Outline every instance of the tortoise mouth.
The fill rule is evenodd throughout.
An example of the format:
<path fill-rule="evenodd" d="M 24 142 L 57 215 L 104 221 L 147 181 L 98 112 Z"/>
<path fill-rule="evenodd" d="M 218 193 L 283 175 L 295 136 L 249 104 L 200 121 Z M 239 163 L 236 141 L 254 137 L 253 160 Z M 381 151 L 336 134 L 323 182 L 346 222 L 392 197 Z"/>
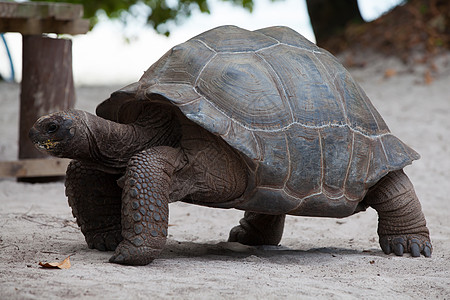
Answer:
<path fill-rule="evenodd" d="M 59 143 L 60 142 L 49 140 L 45 140 L 47 141 L 39 142 L 35 143 L 35 147 L 39 150 L 43 150 L 48 151 L 56 148 Z"/>
<path fill-rule="evenodd" d="M 42 135 L 39 130 L 34 127 L 33 126 L 30 130 L 28 135 L 31 141 L 34 145 L 36 149 L 40 151 L 47 152 L 54 150 L 59 146 L 60 140 L 52 138 L 44 137 Z"/>

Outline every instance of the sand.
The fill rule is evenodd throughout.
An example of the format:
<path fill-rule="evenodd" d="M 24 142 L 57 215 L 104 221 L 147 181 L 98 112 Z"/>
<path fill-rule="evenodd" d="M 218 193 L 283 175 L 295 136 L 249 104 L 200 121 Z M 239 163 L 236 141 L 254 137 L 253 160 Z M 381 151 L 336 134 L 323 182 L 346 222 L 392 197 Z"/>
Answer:
<path fill-rule="evenodd" d="M 350 70 L 382 115 L 393 133 L 420 153 L 422 158 L 405 169 L 414 184 L 430 229 L 434 250 L 432 258 L 384 255 L 378 246 L 377 215 L 373 209 L 342 219 L 288 217 L 280 247 L 263 249 L 226 242 L 230 228 L 237 224 L 244 212 L 233 210 L 212 209 L 180 203 L 171 204 L 168 244 L 160 257 L 147 266 L 135 267 L 107 263 L 112 253 L 88 249 L 72 215 L 65 196 L 63 183 L 37 184 L 18 183 L 11 179 L 0 180 L 0 299 L 153 299 L 315 299 L 319 298 L 342 299 L 437 299 L 450 299 L 450 203 L 448 199 L 450 170 L 450 54 L 436 60 L 432 83 L 426 84 L 424 65 L 411 68 L 401 65 L 397 60 L 378 57 L 366 58 L 367 67 Z M 12 160 L 16 158 L 19 85 L 0 83 L 0 160 Z M 119 86 L 97 87 L 79 86 L 77 90 L 78 102 L 76 107 L 90 111 Z M 37 263 L 62 260 L 70 255 L 72 265 L 69 270 L 42 269 Z"/>

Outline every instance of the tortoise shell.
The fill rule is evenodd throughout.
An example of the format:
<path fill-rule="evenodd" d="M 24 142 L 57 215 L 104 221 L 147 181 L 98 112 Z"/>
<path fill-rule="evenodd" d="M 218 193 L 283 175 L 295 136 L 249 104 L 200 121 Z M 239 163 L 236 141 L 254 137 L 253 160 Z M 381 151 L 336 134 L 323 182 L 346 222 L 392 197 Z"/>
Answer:
<path fill-rule="evenodd" d="M 246 191 L 242 197 L 222 206 L 273 214 L 284 213 L 298 215 L 344 217 L 364 208 L 360 203 L 369 188 L 389 172 L 400 169 L 419 158 L 418 154 L 390 133 L 389 129 L 359 85 L 354 81 L 346 69 L 328 52 L 318 47 L 288 27 L 273 27 L 250 31 L 233 26 L 222 26 L 203 33 L 173 48 L 148 69 L 138 82 L 114 93 L 97 108 L 97 115 L 114 121 L 125 122 L 120 110 L 127 101 L 161 98 L 178 107 L 186 117 L 224 140 L 245 157 L 249 167 L 249 183 Z"/>

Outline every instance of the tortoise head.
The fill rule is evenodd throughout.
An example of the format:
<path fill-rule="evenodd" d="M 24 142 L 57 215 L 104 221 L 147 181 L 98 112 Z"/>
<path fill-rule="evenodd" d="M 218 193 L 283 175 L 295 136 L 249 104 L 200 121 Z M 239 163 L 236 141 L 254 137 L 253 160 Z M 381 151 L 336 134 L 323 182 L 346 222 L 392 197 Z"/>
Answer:
<path fill-rule="evenodd" d="M 58 157 L 75 158 L 77 152 L 83 148 L 83 143 L 86 143 L 86 141 L 83 127 L 87 127 L 83 121 L 85 117 L 82 112 L 75 110 L 67 110 L 65 111 L 57 112 L 42 117 L 37 120 L 29 132 L 29 137 L 36 147 L 39 150 Z"/>

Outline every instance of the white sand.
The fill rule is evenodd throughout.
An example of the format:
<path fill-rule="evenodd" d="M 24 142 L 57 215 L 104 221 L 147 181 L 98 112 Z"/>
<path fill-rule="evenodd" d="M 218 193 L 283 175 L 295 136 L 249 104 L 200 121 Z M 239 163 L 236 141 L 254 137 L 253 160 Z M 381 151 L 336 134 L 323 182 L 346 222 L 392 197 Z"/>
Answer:
<path fill-rule="evenodd" d="M 63 183 L 39 184 L 24 184 L 9 180 L 0 180 L 0 299 L 57 299 L 62 298 L 107 299 L 150 299 L 154 298 L 175 299 L 273 299 L 277 298 L 302 299 L 330 298 L 337 299 L 385 299 L 389 298 L 450 299 L 450 202 L 448 198 L 450 171 L 450 55 L 437 61 L 438 72 L 430 85 L 424 84 L 423 67 L 417 67 L 413 72 L 392 59 L 373 58 L 368 60 L 368 68 L 351 70 L 355 78 L 363 87 L 390 127 L 391 131 L 421 154 L 422 158 L 406 168 L 421 201 L 431 234 L 434 250 L 432 258 L 384 255 L 378 245 L 376 212 L 372 210 L 343 219 L 288 217 L 280 249 L 265 250 L 225 243 L 230 228 L 237 224 L 243 213 L 235 210 L 212 209 L 185 204 L 171 204 L 170 209 L 170 224 L 168 245 L 160 257 L 148 266 L 140 267 L 121 266 L 107 262 L 112 253 L 88 249 L 81 233 L 75 223 L 65 197 Z M 17 118 L 19 90 L 17 85 L 0 83 L 0 160 L 14 160 L 17 152 Z M 78 87 L 78 108 L 91 110 L 118 87 Z M 39 268 L 38 262 L 61 260 L 71 254 L 72 267 L 67 270 L 51 270 Z M 398 74 L 388 79 L 382 77 L 388 68 L 397 70 Z"/>

